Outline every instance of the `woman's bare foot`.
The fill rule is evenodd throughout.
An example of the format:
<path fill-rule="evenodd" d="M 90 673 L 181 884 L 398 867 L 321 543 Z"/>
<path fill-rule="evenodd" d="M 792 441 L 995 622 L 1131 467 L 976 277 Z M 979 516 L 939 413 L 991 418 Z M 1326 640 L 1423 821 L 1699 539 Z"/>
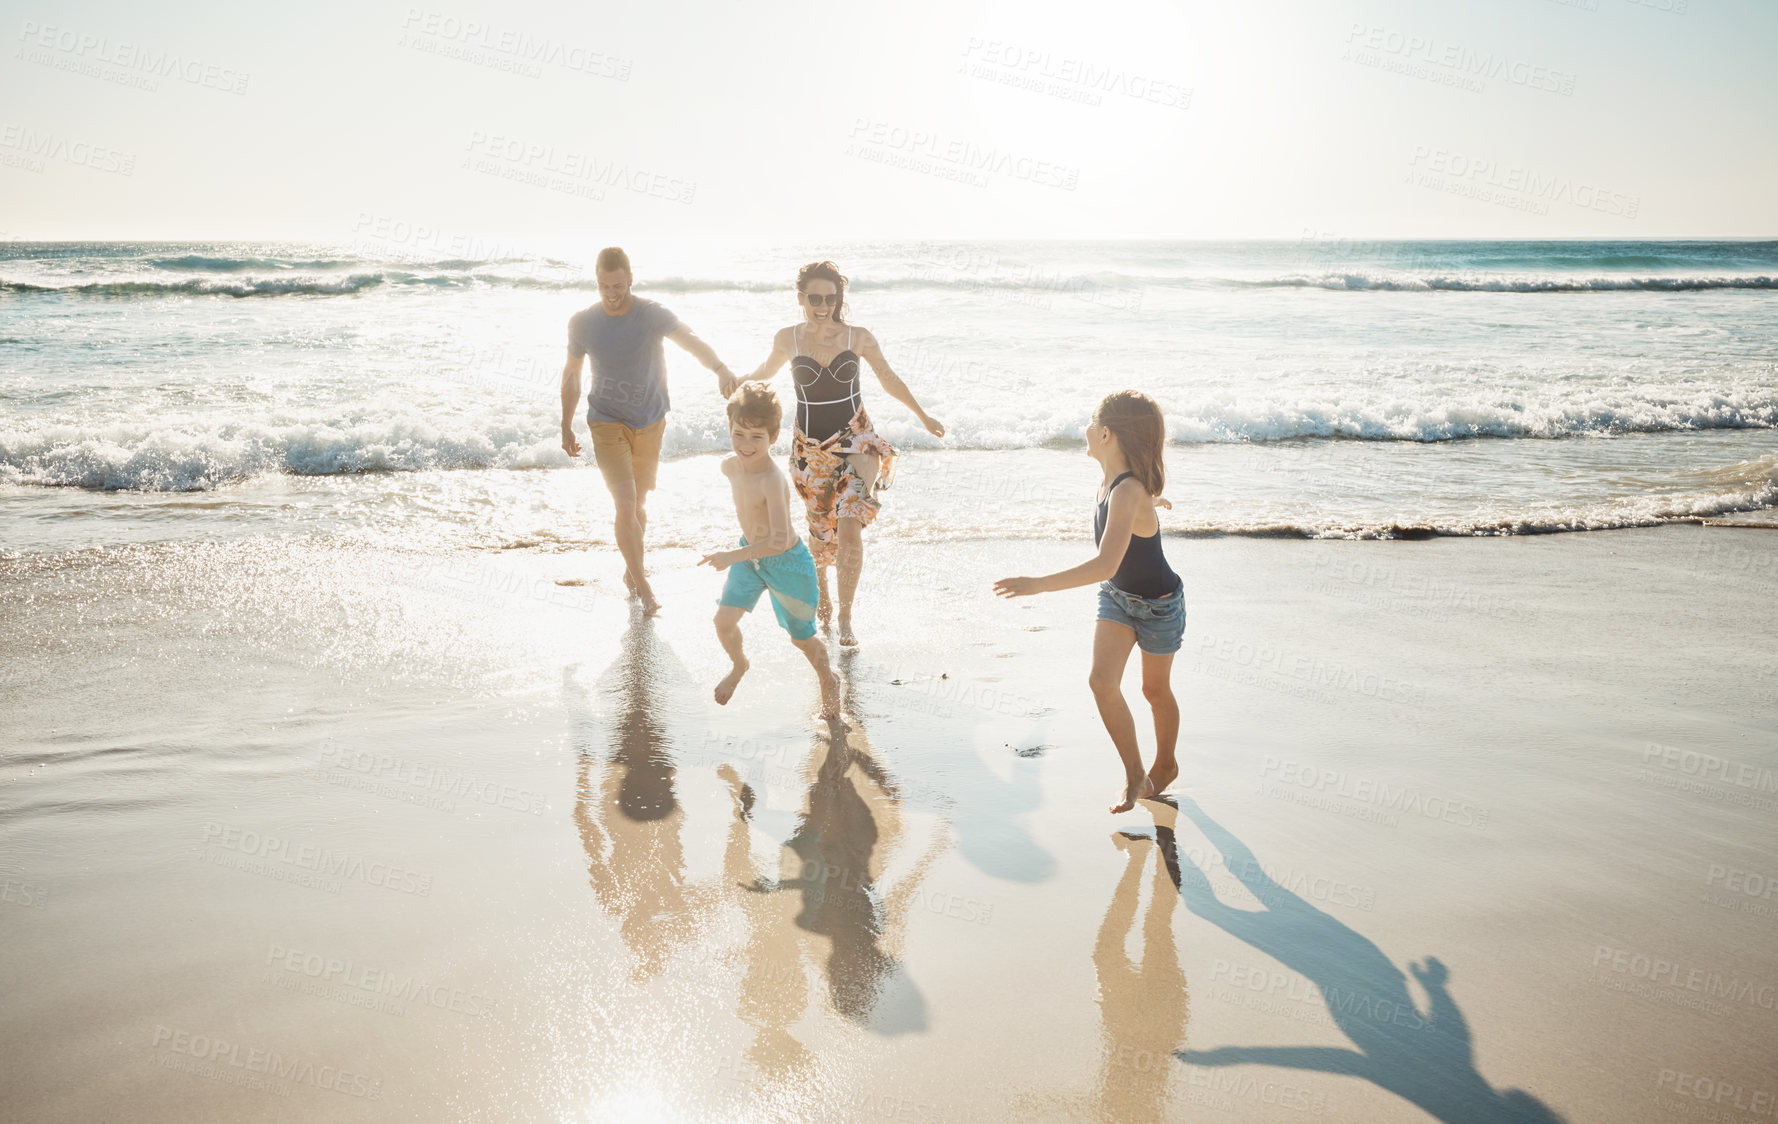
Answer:
<path fill-rule="evenodd" d="M 1154 793 L 1153 788 L 1147 776 L 1143 775 L 1128 782 L 1121 802 L 1110 807 L 1110 811 L 1115 814 L 1131 811 L 1138 800 L 1151 797 Z"/>
<path fill-rule="evenodd" d="M 659 612 L 661 605 L 655 597 L 650 585 L 645 579 L 636 580 L 636 595 L 640 600 L 644 616 L 651 616 Z"/>
<path fill-rule="evenodd" d="M 1179 770 L 1176 761 L 1163 764 L 1157 761 L 1148 774 L 1148 779 L 1151 783 L 1153 795 L 1160 795 L 1178 778 Z"/>
<path fill-rule="evenodd" d="M 751 665 L 745 661 L 739 661 L 734 664 L 729 674 L 720 681 L 715 688 L 714 695 L 715 701 L 720 705 L 726 705 L 732 696 L 739 682 Z"/>
<path fill-rule="evenodd" d="M 831 671 L 824 669 L 818 673 L 821 692 L 821 708 L 815 717 L 825 721 L 833 721 L 842 718 L 838 679 Z"/>

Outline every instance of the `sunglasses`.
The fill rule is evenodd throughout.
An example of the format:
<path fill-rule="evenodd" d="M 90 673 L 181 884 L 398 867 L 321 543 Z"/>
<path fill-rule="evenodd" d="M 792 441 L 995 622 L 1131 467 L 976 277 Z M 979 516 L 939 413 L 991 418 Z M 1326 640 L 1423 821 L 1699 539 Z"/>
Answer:
<path fill-rule="evenodd" d="M 838 294 L 814 294 L 805 292 L 801 294 L 808 304 L 814 307 L 831 306 L 838 306 L 842 297 Z"/>

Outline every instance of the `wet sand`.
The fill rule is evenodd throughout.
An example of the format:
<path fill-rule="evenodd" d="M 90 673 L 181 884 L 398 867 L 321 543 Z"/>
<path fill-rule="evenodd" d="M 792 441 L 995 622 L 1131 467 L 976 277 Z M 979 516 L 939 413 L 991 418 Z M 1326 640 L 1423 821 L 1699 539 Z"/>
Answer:
<path fill-rule="evenodd" d="M 1639 1121 L 1770 1119 L 1778 1070 L 1778 534 L 1680 525 L 1656 530 L 1427 542 L 1169 541 L 1191 614 L 1173 680 L 1185 714 L 1177 800 L 1108 816 L 1120 773 L 1085 686 L 1093 591 L 996 603 L 991 580 L 1078 561 L 1082 543 L 885 543 L 870 556 L 857 624 L 865 646 L 837 656 L 852 720 L 836 730 L 814 721 L 814 679 L 766 613 L 743 624 L 753 668 L 727 709 L 709 699 L 725 665 L 709 623 L 721 582 L 681 550 L 654 559 L 664 615 L 643 622 L 623 600 L 613 553 L 433 555 L 250 543 L 142 548 L 0 562 L 6 749 L 0 758 L 1 1118 L 23 1120 L 1020 1120 Z"/>

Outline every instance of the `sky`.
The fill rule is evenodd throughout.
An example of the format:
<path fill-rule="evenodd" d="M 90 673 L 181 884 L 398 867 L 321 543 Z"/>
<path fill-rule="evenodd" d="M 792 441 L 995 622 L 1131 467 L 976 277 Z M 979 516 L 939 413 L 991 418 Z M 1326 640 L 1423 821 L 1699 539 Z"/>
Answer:
<path fill-rule="evenodd" d="M 1778 5 L 1768 0 L 1192 0 L 1079 3 L 897 0 L 893 3 L 478 3 L 454 0 L 292 4 L 0 0 L 0 239 L 283 239 L 436 243 L 476 239 L 626 241 L 643 237 L 719 241 L 908 238 L 1629 238 L 1778 236 Z"/>

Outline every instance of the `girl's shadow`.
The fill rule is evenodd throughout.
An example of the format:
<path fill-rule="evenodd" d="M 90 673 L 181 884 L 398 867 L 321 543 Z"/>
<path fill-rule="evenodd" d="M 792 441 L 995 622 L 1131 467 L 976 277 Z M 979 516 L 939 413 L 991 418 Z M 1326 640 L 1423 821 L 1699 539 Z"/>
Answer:
<path fill-rule="evenodd" d="M 1187 797 L 1162 801 L 1187 816 L 1222 854 L 1227 867 L 1265 907 L 1261 912 L 1238 909 L 1218 900 L 1202 870 L 1179 854 L 1169 812 L 1157 812 L 1157 839 L 1173 882 L 1189 910 L 1308 978 L 1320 991 L 1334 1022 L 1357 1047 L 1230 1047 L 1175 1052 L 1182 1061 L 1201 1066 L 1261 1064 L 1358 1076 L 1398 1095 L 1448 1124 L 1542 1124 L 1563 1118 L 1524 1090 L 1496 1091 L 1476 1070 L 1468 1025 L 1447 988 L 1448 970 L 1434 957 L 1409 967 L 1429 998 L 1429 1010 L 1422 1013 L 1410 996 L 1403 972 L 1370 940 L 1281 886 L 1262 871 L 1251 851 Z"/>

